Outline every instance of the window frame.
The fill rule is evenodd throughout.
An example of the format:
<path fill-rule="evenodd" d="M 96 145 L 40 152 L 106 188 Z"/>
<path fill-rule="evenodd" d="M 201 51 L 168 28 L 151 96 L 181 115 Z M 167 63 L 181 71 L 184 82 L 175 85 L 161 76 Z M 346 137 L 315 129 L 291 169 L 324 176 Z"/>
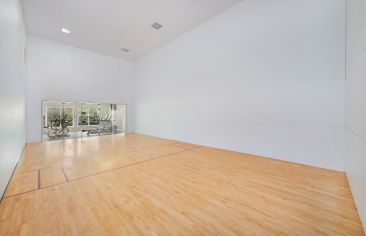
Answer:
<path fill-rule="evenodd" d="M 59 109 L 59 113 L 60 117 L 62 114 L 62 110 L 66 109 L 64 108 L 71 109 L 72 111 L 72 126 L 66 126 L 69 127 L 75 127 L 75 121 L 74 117 L 75 119 L 74 107 L 59 107 L 49 106 L 51 107 L 46 107 L 45 121 L 45 125 L 47 125 L 44 127 L 48 127 L 48 109 Z M 61 122 L 60 125 L 57 127 L 61 127 Z"/>

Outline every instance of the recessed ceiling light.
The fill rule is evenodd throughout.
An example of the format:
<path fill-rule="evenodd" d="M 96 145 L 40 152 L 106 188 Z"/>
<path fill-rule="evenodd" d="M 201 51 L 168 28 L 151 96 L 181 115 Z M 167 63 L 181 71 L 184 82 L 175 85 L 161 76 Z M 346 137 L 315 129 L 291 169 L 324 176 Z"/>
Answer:
<path fill-rule="evenodd" d="M 158 30 L 162 27 L 162 25 L 158 23 L 155 23 L 150 26 Z"/>
<path fill-rule="evenodd" d="M 119 49 L 123 52 L 128 53 L 130 50 L 131 49 L 125 48 L 124 48 Z"/>
<path fill-rule="evenodd" d="M 70 30 L 66 28 L 62 28 L 61 31 L 66 34 L 71 34 L 71 30 Z"/>

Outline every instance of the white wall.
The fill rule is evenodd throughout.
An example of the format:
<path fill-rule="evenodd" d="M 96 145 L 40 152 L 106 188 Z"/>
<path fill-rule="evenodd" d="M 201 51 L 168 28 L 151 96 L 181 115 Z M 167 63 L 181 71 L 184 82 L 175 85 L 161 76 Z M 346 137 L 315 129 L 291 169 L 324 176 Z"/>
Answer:
<path fill-rule="evenodd" d="M 24 54 L 25 46 L 25 32 L 23 22 L 21 6 L 19 0 L 1 0 L 0 3 L 0 112 L 0 199 L 3 194 L 17 162 L 21 155 L 25 142 L 25 68 Z"/>
<path fill-rule="evenodd" d="M 27 142 L 36 142 L 41 140 L 41 100 L 68 101 L 102 102 L 119 103 L 127 104 L 127 110 L 128 130 L 132 124 L 132 120 L 129 108 L 132 102 L 132 84 L 133 68 L 132 64 L 123 60 L 103 55 L 32 36 L 28 36 L 27 39 L 27 134 Z"/>
<path fill-rule="evenodd" d="M 346 142 L 346 171 L 354 198 L 361 218 L 366 230 L 366 0 L 347 0 L 347 77 L 346 81 L 347 93 L 347 106 L 346 119 L 347 123 Z"/>
<path fill-rule="evenodd" d="M 135 68 L 135 128 L 136 132 L 261 155 L 301 163 L 338 170 L 344 170 L 345 80 L 345 0 L 247 0 L 212 19 L 137 62 Z"/>

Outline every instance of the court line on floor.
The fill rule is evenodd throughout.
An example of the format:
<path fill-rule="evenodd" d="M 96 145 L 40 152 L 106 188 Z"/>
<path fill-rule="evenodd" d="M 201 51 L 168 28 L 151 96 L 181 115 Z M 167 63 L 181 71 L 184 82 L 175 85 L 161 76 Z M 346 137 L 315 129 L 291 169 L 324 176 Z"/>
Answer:
<path fill-rule="evenodd" d="M 67 182 L 69 182 L 69 180 L 65 172 L 64 167 L 61 167 L 61 170 L 63 174 L 66 181 Z"/>
<path fill-rule="evenodd" d="M 38 169 L 38 176 L 37 189 L 40 189 L 41 185 L 41 176 L 40 169 Z"/>
<path fill-rule="evenodd" d="M 114 153 L 116 154 L 108 155 L 107 159 L 108 158 L 112 156 L 116 156 L 120 154 L 132 153 L 133 152 L 139 152 L 148 149 L 164 146 L 171 145 L 179 144 L 183 146 L 184 146 L 184 142 L 177 141 L 173 141 L 173 143 L 161 144 L 154 146 L 145 147 L 140 149 L 135 149 L 130 151 L 120 152 Z M 18 174 L 33 172 L 38 170 L 42 170 L 54 167 L 61 167 L 59 166 L 63 164 L 57 163 L 59 164 L 55 164 L 41 168 L 37 168 L 29 170 L 23 171 L 19 171 L 15 170 L 15 174 L 20 173 Z M 196 145 L 199 147 L 191 148 L 186 149 L 188 150 L 205 147 L 206 146 Z M 79 162 L 87 161 L 96 160 L 94 159 L 90 159 L 81 161 Z M 197 144 L 193 144 L 187 143 L 189 145 L 195 145 Z"/>
<path fill-rule="evenodd" d="M 77 180 L 93 176 L 101 174 L 108 172 L 114 171 L 115 170 L 124 168 L 135 165 L 147 162 L 152 161 L 159 159 L 165 158 L 170 156 L 173 155 L 185 152 L 185 151 L 189 151 L 200 148 L 202 147 L 196 147 L 194 148 L 188 149 L 181 151 L 169 154 L 168 154 L 154 158 L 153 158 L 146 160 L 134 163 L 129 164 L 124 166 L 118 167 L 108 170 L 104 171 L 89 175 L 80 177 L 75 179 L 69 180 L 72 181 Z"/>
<path fill-rule="evenodd" d="M 201 148 L 203 147 L 197 147 L 189 149 L 169 154 L 154 158 L 138 162 L 119 167 L 104 171 L 92 174 L 92 175 L 85 176 L 74 179 L 69 180 L 63 168 L 62 169 L 66 181 L 64 182 L 59 183 L 31 190 L 24 192 L 6 196 L 3 198 L 5 199 L 18 196 L 24 194 L 32 192 L 35 192 L 39 190 L 48 188 L 59 185 L 64 184 L 70 183 L 81 179 L 88 178 L 94 176 L 100 175 L 105 173 L 114 171 L 118 169 L 121 169 L 147 162 L 169 157 L 169 156 L 197 149 Z"/>

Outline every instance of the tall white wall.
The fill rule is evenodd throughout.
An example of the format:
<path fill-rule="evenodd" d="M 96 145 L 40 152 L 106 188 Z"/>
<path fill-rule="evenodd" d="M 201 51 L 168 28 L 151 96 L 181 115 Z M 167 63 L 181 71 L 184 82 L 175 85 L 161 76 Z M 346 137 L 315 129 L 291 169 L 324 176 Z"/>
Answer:
<path fill-rule="evenodd" d="M 346 119 L 347 123 L 346 136 L 346 171 L 354 198 L 364 227 L 366 230 L 366 0 L 347 0 L 347 71 L 346 81 L 347 93 L 347 106 Z"/>
<path fill-rule="evenodd" d="M 103 55 L 32 36 L 28 36 L 27 39 L 27 132 L 27 142 L 36 142 L 41 140 L 41 100 L 66 101 L 105 102 L 127 104 L 127 110 L 128 130 L 131 130 L 132 120 L 129 108 L 132 102 L 132 85 L 133 67 L 132 63 L 119 59 Z"/>
<path fill-rule="evenodd" d="M 345 110 L 345 0 L 246 0 L 182 36 L 137 62 L 135 66 L 135 128 L 136 132 L 260 155 L 337 170 L 344 170 Z"/>
<path fill-rule="evenodd" d="M 26 82 L 24 54 L 25 50 L 25 33 L 21 6 L 19 0 L 1 0 L 0 3 L 0 198 L 2 197 L 16 164 L 20 157 L 25 143 L 25 86 Z"/>

